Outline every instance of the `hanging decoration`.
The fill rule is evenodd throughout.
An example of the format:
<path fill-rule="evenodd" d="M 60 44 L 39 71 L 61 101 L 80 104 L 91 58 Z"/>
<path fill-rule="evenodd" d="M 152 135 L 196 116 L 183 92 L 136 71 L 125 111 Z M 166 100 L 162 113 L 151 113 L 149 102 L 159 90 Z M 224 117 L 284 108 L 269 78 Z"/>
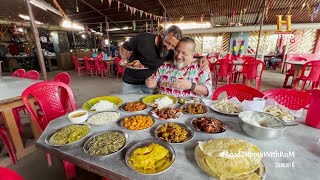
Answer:
<path fill-rule="evenodd" d="M 125 3 L 126 11 L 127 13 L 128 11 L 129 6 L 126 4 Z"/>
<path fill-rule="evenodd" d="M 314 11 L 313 16 L 314 18 L 317 17 L 318 14 L 320 9 L 320 1 Z"/>
<path fill-rule="evenodd" d="M 184 16 L 183 16 L 178 20 L 181 21 L 184 19 Z"/>
<path fill-rule="evenodd" d="M 243 54 L 244 50 L 244 40 L 242 40 L 241 43 L 238 55 L 242 56 L 241 55 Z"/>
<path fill-rule="evenodd" d="M 117 5 L 118 3 L 118 11 L 119 13 L 120 5 L 120 1 L 118 1 Z"/>
<path fill-rule="evenodd" d="M 133 23 L 133 31 L 137 30 L 136 29 L 136 23 L 134 19 L 132 25 Z"/>
<path fill-rule="evenodd" d="M 112 0 L 108 0 L 109 4 L 109 9 L 111 6 Z"/>
<path fill-rule="evenodd" d="M 150 17 L 150 20 L 152 20 L 152 16 L 154 15 L 150 14 L 149 13 Z"/>
<path fill-rule="evenodd" d="M 98 27 L 101 33 L 102 33 L 102 22 L 101 24 L 100 22 Z"/>
<path fill-rule="evenodd" d="M 204 18 L 204 14 L 202 14 L 200 20 L 201 24 L 203 22 Z"/>
<path fill-rule="evenodd" d="M 237 48 L 236 43 L 236 39 L 234 39 L 233 44 L 233 55 L 236 56 L 237 54 Z"/>
<path fill-rule="evenodd" d="M 146 21 L 146 32 L 148 32 L 148 23 Z"/>
<path fill-rule="evenodd" d="M 306 0 L 302 5 L 301 9 L 300 10 L 301 13 L 304 8 L 305 8 L 306 4 Z"/>
<path fill-rule="evenodd" d="M 133 7 L 129 6 L 130 12 L 132 17 L 133 11 Z"/>
<path fill-rule="evenodd" d="M 295 43 L 295 37 L 293 37 L 290 39 L 290 43 Z"/>
<path fill-rule="evenodd" d="M 290 15 L 291 13 L 291 12 L 293 5 L 291 4 L 290 6 L 287 14 Z"/>
<path fill-rule="evenodd" d="M 137 10 L 136 8 L 133 8 L 133 12 L 134 16 Z"/>
<path fill-rule="evenodd" d="M 150 29 L 151 32 L 154 32 L 153 21 L 154 20 L 151 20 Z"/>
<path fill-rule="evenodd" d="M 142 18 L 143 12 L 144 11 L 139 10 L 140 12 L 140 18 Z"/>
<path fill-rule="evenodd" d="M 79 0 L 76 0 L 76 12 L 78 13 L 79 12 L 78 1 Z"/>

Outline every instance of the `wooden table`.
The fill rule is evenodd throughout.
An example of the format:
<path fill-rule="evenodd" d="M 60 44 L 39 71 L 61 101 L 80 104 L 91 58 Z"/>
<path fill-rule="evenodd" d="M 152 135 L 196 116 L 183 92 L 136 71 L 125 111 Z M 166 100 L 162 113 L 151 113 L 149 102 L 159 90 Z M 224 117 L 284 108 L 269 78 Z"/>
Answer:
<path fill-rule="evenodd" d="M 72 145 L 61 147 L 52 147 L 45 143 L 46 137 L 60 128 L 71 124 L 66 115 L 51 121 L 36 143 L 37 147 L 42 150 L 48 152 L 54 156 L 69 161 L 77 166 L 110 179 L 119 180 L 125 179 L 150 180 L 170 180 L 174 179 L 181 180 L 192 180 L 197 179 L 206 180 L 210 180 L 214 179 L 202 171 L 195 161 L 194 151 L 199 141 L 203 141 L 218 138 L 239 138 L 250 142 L 258 147 L 262 153 L 267 153 L 270 155 L 264 155 L 263 162 L 266 168 L 267 175 L 266 179 L 274 180 L 279 179 L 284 180 L 301 179 L 318 179 L 320 166 L 319 159 L 320 148 L 319 139 L 320 137 L 319 130 L 305 125 L 304 123 L 304 117 L 296 120 L 295 123 L 301 123 L 297 126 L 286 128 L 282 136 L 273 140 L 258 140 L 250 137 L 241 130 L 238 116 L 229 116 L 217 113 L 211 110 L 209 110 L 206 116 L 217 118 L 224 122 L 228 128 L 226 132 L 217 134 L 210 134 L 198 132 L 194 132 L 194 137 L 188 142 L 180 144 L 172 144 L 176 154 L 176 158 L 171 168 L 161 174 L 155 175 L 141 175 L 130 169 L 126 164 L 125 159 L 125 155 L 128 149 L 137 142 L 149 139 L 155 139 L 153 134 L 156 127 L 160 124 L 166 122 L 156 119 L 154 125 L 149 129 L 138 131 L 131 131 L 123 128 L 116 122 L 105 125 L 98 126 L 90 125 L 91 131 L 87 137 Z M 127 133 L 129 137 L 129 144 L 121 151 L 106 157 L 93 157 L 83 151 L 83 145 L 86 140 L 93 135 L 102 131 L 108 130 L 121 130 Z M 138 101 L 146 95 L 129 94 L 127 95 L 118 95 L 124 102 Z M 170 122 L 179 122 L 190 126 L 190 121 L 196 115 L 184 114 L 178 119 Z M 279 167 L 279 163 L 295 164 L 295 167 Z M 123 117 L 135 114 L 122 111 L 118 109 L 116 111 L 120 112 Z M 149 107 L 141 114 L 149 114 L 153 108 Z M 282 153 L 288 153 L 293 152 L 294 156 L 288 157 Z"/>
<path fill-rule="evenodd" d="M 16 123 L 12 110 L 14 108 L 22 106 L 23 104 L 21 97 L 22 93 L 25 89 L 31 85 L 41 81 L 22 78 L 18 78 L 9 76 L 5 76 L 0 79 L 0 89 L 2 89 L 0 93 L 0 112 L 1 112 L 7 129 L 12 141 L 18 159 L 20 159 L 26 155 L 32 153 L 36 149 L 34 145 L 27 147 L 24 146 L 20 135 Z M 37 126 L 36 122 L 34 122 L 30 117 L 30 123 L 35 139 L 37 139 L 40 135 L 40 131 Z M 11 161 L 8 157 L 0 162 L 0 165 L 3 166 L 9 165 Z M 30 100 L 32 106 L 35 100 L 32 98 Z"/>
<path fill-rule="evenodd" d="M 2 75 L 2 62 L 4 61 L 0 61 L 0 79 Z"/>
<path fill-rule="evenodd" d="M 52 62 L 51 61 L 52 59 L 56 59 L 56 55 L 46 55 L 43 57 L 47 60 L 48 64 L 47 62 L 48 66 L 49 72 L 53 71 Z"/>
<path fill-rule="evenodd" d="M 302 68 L 305 63 L 307 62 L 305 61 L 285 61 L 286 64 L 289 64 L 293 66 L 294 68 L 294 73 L 291 85 L 292 86 L 297 77 L 299 77 L 300 76 L 302 72 Z"/>

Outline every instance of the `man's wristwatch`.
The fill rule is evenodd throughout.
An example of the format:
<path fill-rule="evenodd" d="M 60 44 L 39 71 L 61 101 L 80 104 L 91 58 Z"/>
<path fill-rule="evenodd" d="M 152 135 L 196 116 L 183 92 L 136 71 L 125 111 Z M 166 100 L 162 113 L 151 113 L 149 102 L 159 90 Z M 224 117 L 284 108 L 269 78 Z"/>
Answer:
<path fill-rule="evenodd" d="M 192 84 L 190 90 L 190 91 L 194 91 L 195 87 L 196 87 L 196 83 L 192 82 Z"/>

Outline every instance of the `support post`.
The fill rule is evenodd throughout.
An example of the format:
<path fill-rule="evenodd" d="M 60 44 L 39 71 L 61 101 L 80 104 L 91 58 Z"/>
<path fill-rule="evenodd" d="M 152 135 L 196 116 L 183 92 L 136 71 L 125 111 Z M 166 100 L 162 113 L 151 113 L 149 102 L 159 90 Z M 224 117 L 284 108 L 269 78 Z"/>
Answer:
<path fill-rule="evenodd" d="M 259 33 L 257 46 L 256 50 L 255 59 L 257 59 L 257 57 L 259 50 L 260 41 L 262 29 L 263 24 L 264 20 L 265 14 L 266 0 L 264 0 L 263 3 L 263 7 L 262 18 L 260 24 Z"/>
<path fill-rule="evenodd" d="M 108 17 L 105 17 L 106 29 L 107 36 L 108 42 L 108 43 L 109 56 L 111 55 L 111 51 L 110 48 L 111 50 L 110 46 L 111 46 L 109 35 L 109 30 L 108 32 L 109 28 L 109 24 L 107 18 Z"/>
<path fill-rule="evenodd" d="M 40 68 L 44 77 L 44 80 L 47 80 L 47 76 L 45 64 L 44 59 L 42 52 L 40 41 L 38 29 L 37 29 L 33 12 L 32 13 L 32 8 L 30 4 L 29 0 L 26 0 L 26 2 L 30 19 L 31 28 L 34 36 L 35 41 L 35 45 L 37 53 L 38 60 L 39 62 Z"/>

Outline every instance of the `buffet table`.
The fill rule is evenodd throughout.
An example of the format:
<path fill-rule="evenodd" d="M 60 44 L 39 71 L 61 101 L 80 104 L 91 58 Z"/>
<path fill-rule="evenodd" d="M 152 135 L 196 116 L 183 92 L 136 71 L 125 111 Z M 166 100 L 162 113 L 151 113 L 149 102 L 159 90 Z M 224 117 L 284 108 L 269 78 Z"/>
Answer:
<path fill-rule="evenodd" d="M 239 138 L 250 142 L 260 148 L 261 152 L 271 153 L 263 158 L 263 162 L 266 168 L 267 178 L 272 180 L 279 179 L 314 179 L 318 176 L 318 172 L 320 168 L 319 158 L 320 154 L 320 130 L 302 124 L 292 127 L 288 127 L 281 138 L 273 140 L 256 140 L 246 135 L 240 128 L 238 116 L 228 116 L 216 113 L 210 109 L 206 115 L 220 119 L 226 124 L 228 128 L 226 132 L 218 134 L 211 134 L 195 132 L 191 141 L 181 144 L 173 144 L 176 154 L 176 159 L 172 166 L 166 171 L 158 175 L 142 175 L 132 170 L 126 165 L 125 158 L 125 154 L 129 147 L 140 141 L 148 139 L 155 139 L 154 134 L 154 130 L 158 125 L 169 121 L 165 121 L 155 120 L 155 124 L 149 129 L 138 131 L 132 131 L 122 128 L 118 122 L 99 126 L 90 125 L 91 131 L 88 136 L 73 145 L 69 145 L 62 147 L 55 147 L 47 145 L 45 142 L 46 137 L 60 128 L 71 124 L 66 115 L 50 122 L 48 126 L 37 141 L 36 146 L 40 149 L 53 155 L 61 159 L 69 161 L 77 166 L 110 179 L 159 179 L 163 180 L 170 179 L 214 179 L 202 171 L 195 160 L 194 151 L 198 141 L 202 141 L 209 140 L 213 138 Z M 82 147 L 85 141 L 95 133 L 107 130 L 121 130 L 125 132 L 129 135 L 129 143 L 123 150 L 109 156 L 101 157 L 96 157 L 89 155 L 84 152 Z M 142 95 L 130 94 L 132 95 L 118 95 L 124 102 L 137 101 L 146 95 Z M 196 115 L 183 114 L 178 120 L 170 122 L 180 122 L 185 123 L 190 127 L 190 122 L 193 117 L 200 117 Z M 123 117 L 135 114 L 129 113 L 118 110 Z M 283 156 L 283 153 L 293 153 L 292 157 Z M 148 114 L 152 108 L 148 107 L 143 114 Z"/>

